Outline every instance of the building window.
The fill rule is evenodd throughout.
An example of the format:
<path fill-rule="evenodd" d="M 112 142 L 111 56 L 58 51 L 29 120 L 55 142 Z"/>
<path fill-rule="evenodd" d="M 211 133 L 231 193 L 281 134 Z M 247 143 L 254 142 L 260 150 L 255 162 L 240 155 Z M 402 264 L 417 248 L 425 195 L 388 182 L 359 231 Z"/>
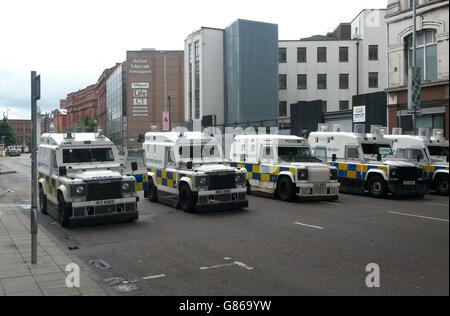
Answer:
<path fill-rule="evenodd" d="M 188 48 L 189 56 L 189 61 L 188 59 L 189 65 L 189 77 L 188 81 L 189 85 L 189 90 L 188 95 L 189 93 L 188 108 L 188 119 L 189 121 L 192 120 L 192 104 L 193 100 L 192 85 L 192 72 L 193 74 L 192 65 L 192 44 L 189 44 Z"/>
<path fill-rule="evenodd" d="M 323 113 L 327 113 L 327 101 L 322 101 L 322 105 L 321 103 L 322 107 L 322 111 Z"/>
<path fill-rule="evenodd" d="M 369 72 L 369 88 L 378 88 L 378 72 Z"/>
<path fill-rule="evenodd" d="M 317 89 L 324 90 L 322 89 L 327 89 L 327 74 L 318 74 L 317 77 Z"/>
<path fill-rule="evenodd" d="M 195 114 L 195 119 L 200 119 L 200 74 L 199 47 L 199 41 L 196 41 L 194 45 L 195 67 L 195 77 L 194 81 L 195 89 L 195 109 L 194 116 Z"/>
<path fill-rule="evenodd" d="M 339 89 L 348 89 L 349 87 L 349 74 L 339 74 Z"/>
<path fill-rule="evenodd" d="M 307 89 L 307 75 L 305 74 L 301 74 L 297 75 L 297 89 Z"/>
<path fill-rule="evenodd" d="M 279 90 L 286 90 L 287 88 L 287 76 L 286 74 L 282 74 L 280 75 L 279 76 Z"/>
<path fill-rule="evenodd" d="M 349 62 L 348 47 L 339 47 L 339 62 Z"/>
<path fill-rule="evenodd" d="M 437 80 L 437 53 L 436 30 L 425 30 L 417 33 L 416 46 L 416 67 L 419 67 L 421 70 L 421 75 L 422 81 L 426 81 Z M 412 35 L 407 37 L 408 50 L 409 54 L 408 59 L 408 64 L 410 68 L 412 65 Z"/>
<path fill-rule="evenodd" d="M 368 57 L 370 61 L 374 61 L 378 60 L 378 45 L 369 45 L 369 57 Z"/>
<path fill-rule="evenodd" d="M 297 62 L 300 63 L 306 63 L 307 61 L 307 51 L 306 47 L 298 47 L 297 50 Z"/>
<path fill-rule="evenodd" d="M 414 0 L 409 0 L 409 8 L 412 9 L 413 7 L 413 2 Z M 416 3 L 416 7 L 419 6 L 419 0 L 415 0 Z"/>
<path fill-rule="evenodd" d="M 339 104 L 339 110 L 341 111 L 348 110 L 349 108 L 349 101 L 347 100 L 342 100 L 344 101 L 340 101 Z"/>
<path fill-rule="evenodd" d="M 287 49 L 285 48 L 279 48 L 279 63 L 286 63 L 287 57 Z"/>
<path fill-rule="evenodd" d="M 287 116 L 287 101 L 280 101 L 279 104 L 279 115 L 280 117 L 284 117 Z"/>
<path fill-rule="evenodd" d="M 317 50 L 317 62 L 322 63 L 327 62 L 327 48 L 325 47 L 318 47 Z"/>

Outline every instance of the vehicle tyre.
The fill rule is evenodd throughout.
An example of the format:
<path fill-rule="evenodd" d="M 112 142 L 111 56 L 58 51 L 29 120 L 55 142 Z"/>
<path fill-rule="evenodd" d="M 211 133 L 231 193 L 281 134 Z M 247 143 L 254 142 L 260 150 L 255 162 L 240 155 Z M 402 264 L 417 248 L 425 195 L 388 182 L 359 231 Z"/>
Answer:
<path fill-rule="evenodd" d="M 179 203 L 182 210 L 186 212 L 194 212 L 195 210 L 195 206 L 196 202 L 194 198 L 194 194 L 192 192 L 190 188 L 187 184 L 182 184 L 180 188 L 179 195 Z"/>
<path fill-rule="evenodd" d="M 277 193 L 280 200 L 289 202 L 294 201 L 296 195 L 295 190 L 295 185 L 294 185 L 289 177 L 282 177 L 278 183 L 277 188 Z"/>
<path fill-rule="evenodd" d="M 381 176 L 377 175 L 371 177 L 368 181 L 368 190 L 371 196 L 375 198 L 382 198 L 386 196 L 387 192 L 387 186 L 385 181 Z"/>
<path fill-rule="evenodd" d="M 45 196 L 43 191 L 42 186 L 39 186 L 39 202 L 40 210 L 42 214 L 46 215 L 48 214 L 47 209 L 47 201 L 46 196 Z"/>
<path fill-rule="evenodd" d="M 444 175 L 440 175 L 436 177 L 435 182 L 435 187 L 437 192 L 442 195 L 448 195 L 449 193 L 448 189 L 449 183 L 448 184 L 449 177 Z"/>
<path fill-rule="evenodd" d="M 151 179 L 149 179 L 148 194 L 147 192 L 148 199 L 152 202 L 158 202 L 158 195 L 157 188 L 153 182 L 153 180 Z"/>
<path fill-rule="evenodd" d="M 70 210 L 70 209 L 66 204 L 62 195 L 59 192 L 58 197 L 58 216 L 59 216 L 58 220 L 61 226 L 63 227 L 67 227 L 69 226 Z"/>

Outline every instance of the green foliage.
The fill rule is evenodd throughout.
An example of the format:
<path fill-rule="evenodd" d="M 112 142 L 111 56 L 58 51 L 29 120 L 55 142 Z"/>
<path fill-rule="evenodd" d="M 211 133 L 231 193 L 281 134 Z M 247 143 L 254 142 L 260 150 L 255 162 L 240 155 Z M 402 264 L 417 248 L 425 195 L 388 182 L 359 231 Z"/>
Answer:
<path fill-rule="evenodd" d="M 6 119 L 5 117 L 2 122 L 0 124 L 0 143 L 4 143 L 7 146 L 16 144 L 17 140 L 16 136 L 15 131 L 9 124 Z"/>
<path fill-rule="evenodd" d="M 86 117 L 83 122 L 84 124 L 84 132 L 96 132 L 97 126 L 97 120 L 91 117 Z"/>

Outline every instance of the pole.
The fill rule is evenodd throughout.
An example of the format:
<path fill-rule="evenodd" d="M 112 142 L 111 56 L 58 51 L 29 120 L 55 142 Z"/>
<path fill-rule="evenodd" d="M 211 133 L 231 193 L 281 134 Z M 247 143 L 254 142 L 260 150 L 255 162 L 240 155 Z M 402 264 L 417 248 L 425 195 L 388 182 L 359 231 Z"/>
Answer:
<path fill-rule="evenodd" d="M 165 52 L 163 52 L 164 58 L 164 111 L 167 111 L 167 78 L 166 61 L 167 53 Z"/>
<path fill-rule="evenodd" d="M 32 161 L 31 166 L 31 260 L 32 264 L 37 264 L 37 245 L 38 223 L 37 200 L 37 132 L 37 104 L 36 106 L 37 97 L 36 72 L 32 70 L 31 75 L 31 101 L 32 135 L 31 158 Z"/>
<path fill-rule="evenodd" d="M 413 47 L 412 54 L 412 64 L 413 70 L 416 66 L 416 28 L 417 30 L 416 23 L 416 19 L 417 21 L 416 14 L 417 0 L 413 0 L 413 29 L 412 38 L 413 44 L 412 42 Z M 416 135 L 416 106 L 415 101 L 412 105 L 413 119 L 413 135 Z M 410 82 L 413 78 L 409 78 Z"/>

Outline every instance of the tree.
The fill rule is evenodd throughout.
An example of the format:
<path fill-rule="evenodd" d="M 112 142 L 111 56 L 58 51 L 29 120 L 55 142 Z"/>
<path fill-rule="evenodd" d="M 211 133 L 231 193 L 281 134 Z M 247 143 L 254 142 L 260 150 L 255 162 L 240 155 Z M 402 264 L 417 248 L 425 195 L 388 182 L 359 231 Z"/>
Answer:
<path fill-rule="evenodd" d="M 17 140 L 16 136 L 15 131 L 9 124 L 5 116 L 0 124 L 0 141 L 6 145 L 4 146 L 8 146 L 16 144 Z"/>
<path fill-rule="evenodd" d="M 91 117 L 86 117 L 84 120 L 84 132 L 96 132 L 97 124 L 97 120 Z"/>

